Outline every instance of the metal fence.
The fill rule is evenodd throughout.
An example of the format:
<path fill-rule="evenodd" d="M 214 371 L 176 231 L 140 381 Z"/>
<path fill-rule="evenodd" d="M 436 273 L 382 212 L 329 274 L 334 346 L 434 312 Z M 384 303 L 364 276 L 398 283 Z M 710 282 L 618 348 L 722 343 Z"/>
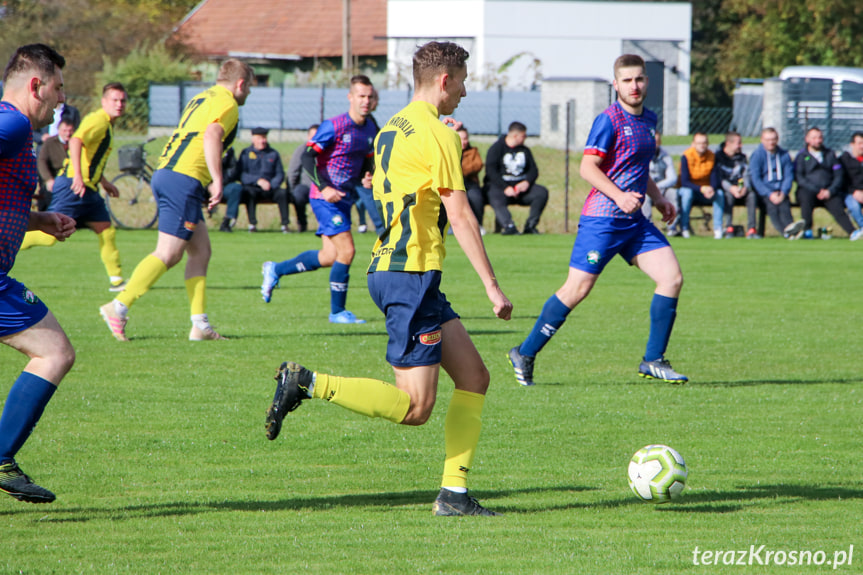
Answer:
<path fill-rule="evenodd" d="M 239 126 L 242 130 L 257 127 L 286 130 L 304 130 L 310 125 L 347 111 L 347 89 L 322 86 L 315 88 L 255 87 L 244 106 L 240 108 Z M 519 121 L 527 125 L 529 136 L 538 136 L 540 132 L 540 91 L 516 92 L 497 90 L 493 91 L 471 91 L 452 116 L 463 122 L 472 133 L 498 135 L 504 133 L 511 122 Z M 178 124 L 183 108 L 190 99 L 210 85 L 198 83 L 185 83 L 178 85 L 151 85 L 149 93 L 149 126 L 173 127 Z M 374 116 L 381 121 L 389 118 L 410 102 L 412 94 L 409 90 L 381 90 L 379 94 L 380 101 Z"/>

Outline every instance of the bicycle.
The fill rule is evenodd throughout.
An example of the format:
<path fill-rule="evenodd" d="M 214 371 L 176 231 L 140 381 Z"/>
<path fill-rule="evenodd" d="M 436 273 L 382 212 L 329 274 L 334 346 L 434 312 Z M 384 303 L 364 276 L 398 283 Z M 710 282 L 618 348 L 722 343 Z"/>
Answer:
<path fill-rule="evenodd" d="M 146 229 L 152 227 L 158 218 L 158 204 L 152 191 L 151 182 L 154 168 L 147 163 L 147 153 L 144 146 L 156 138 L 151 138 L 142 144 L 124 146 L 118 150 L 118 159 L 119 167 L 122 173 L 116 177 L 112 181 L 119 191 L 119 196 L 115 198 L 106 195 L 106 202 L 110 216 L 118 227 L 126 229 Z"/>

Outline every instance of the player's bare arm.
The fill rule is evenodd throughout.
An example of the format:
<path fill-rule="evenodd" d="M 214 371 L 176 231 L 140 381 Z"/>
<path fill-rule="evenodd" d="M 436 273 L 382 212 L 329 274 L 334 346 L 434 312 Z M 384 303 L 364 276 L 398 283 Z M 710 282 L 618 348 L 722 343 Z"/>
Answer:
<path fill-rule="evenodd" d="M 321 190 L 321 193 L 326 201 L 332 203 L 337 203 L 345 197 L 346 193 L 332 187 L 328 186 Z"/>
<path fill-rule="evenodd" d="M 86 191 L 86 187 L 83 180 L 81 162 L 83 147 L 83 141 L 78 138 L 71 138 L 68 147 L 70 161 L 73 168 L 74 174 L 71 186 L 73 193 L 79 197 L 83 197 Z"/>
<path fill-rule="evenodd" d="M 103 176 L 100 182 L 102 187 L 110 197 L 119 197 L 119 191 L 113 183 L 109 180 Z"/>
<path fill-rule="evenodd" d="M 441 198 L 456 239 L 483 282 L 489 299 L 493 304 L 496 317 L 506 320 L 510 319 L 513 306 L 499 286 L 483 243 L 478 223 L 471 209 L 465 191 L 441 191 Z"/>
<path fill-rule="evenodd" d="M 613 183 L 601 169 L 602 158 L 595 155 L 585 155 L 582 160 L 580 167 L 580 175 L 592 186 L 611 199 L 624 213 L 631 214 L 641 208 L 643 199 L 641 194 L 624 192 Z"/>
<path fill-rule="evenodd" d="M 209 189 L 211 196 L 208 206 L 210 210 L 219 204 L 222 198 L 223 192 L 223 176 L 221 166 L 221 158 L 223 151 L 223 144 L 224 128 L 219 124 L 214 122 L 208 125 L 204 133 L 203 141 L 203 145 L 205 160 L 212 179 Z"/>
<path fill-rule="evenodd" d="M 76 231 L 75 220 L 68 216 L 55 212 L 31 212 L 28 227 L 28 231 L 38 230 L 54 237 L 60 241 L 64 241 Z"/>
<path fill-rule="evenodd" d="M 655 206 L 662 216 L 662 221 L 666 223 L 671 223 L 676 215 L 676 208 L 672 202 L 670 202 L 665 198 L 652 179 L 648 179 L 647 188 L 647 195 L 652 199 Z"/>

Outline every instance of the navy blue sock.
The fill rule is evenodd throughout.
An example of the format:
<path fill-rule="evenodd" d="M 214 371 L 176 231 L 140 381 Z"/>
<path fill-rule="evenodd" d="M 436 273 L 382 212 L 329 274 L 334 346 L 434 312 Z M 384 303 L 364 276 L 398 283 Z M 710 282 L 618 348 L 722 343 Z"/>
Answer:
<path fill-rule="evenodd" d="M 644 357 L 645 361 L 654 361 L 663 357 L 668 345 L 675 319 L 678 299 L 654 294 L 650 309 L 650 332 Z"/>
<path fill-rule="evenodd" d="M 16 454 L 25 443 L 57 388 L 52 383 L 32 373 L 22 372 L 13 385 L 6 399 L 2 415 L 0 419 L 0 464 L 14 460 Z"/>
<path fill-rule="evenodd" d="M 310 250 L 300 254 L 293 258 L 276 264 L 274 269 L 279 276 L 289 275 L 309 271 L 318 270 L 321 266 L 318 257 L 319 250 Z"/>
<path fill-rule="evenodd" d="M 545 303 L 540 315 L 531 332 L 526 339 L 520 346 L 519 353 L 528 356 L 536 356 L 539 352 L 563 324 L 571 310 L 564 304 L 559 299 L 556 295 L 552 295 Z"/>
<path fill-rule="evenodd" d="M 336 314 L 345 310 L 349 278 L 349 272 L 350 266 L 336 261 L 332 266 L 330 276 L 331 306 L 331 313 Z"/>

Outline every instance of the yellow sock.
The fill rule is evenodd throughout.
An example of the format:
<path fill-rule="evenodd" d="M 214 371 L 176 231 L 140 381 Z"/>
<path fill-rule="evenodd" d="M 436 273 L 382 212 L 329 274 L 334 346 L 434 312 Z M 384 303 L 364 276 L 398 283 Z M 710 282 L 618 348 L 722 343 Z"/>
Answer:
<path fill-rule="evenodd" d="M 139 298 L 147 292 L 167 270 L 165 263 L 155 256 L 151 254 L 143 259 L 135 269 L 124 291 L 115 298 L 129 308 Z"/>
<path fill-rule="evenodd" d="M 445 423 L 445 452 L 446 456 L 442 483 L 442 487 L 467 487 L 467 475 L 471 466 L 478 442 L 481 428 L 481 415 L 486 395 L 455 389 L 447 412 Z"/>
<path fill-rule="evenodd" d="M 110 226 L 97 235 L 99 243 L 101 258 L 109 276 L 122 276 L 122 271 L 119 251 L 116 246 L 116 227 Z"/>
<path fill-rule="evenodd" d="M 40 231 L 30 231 L 25 233 L 24 239 L 20 249 L 21 250 L 29 249 L 30 247 L 39 246 L 49 247 L 54 245 L 58 241 L 55 237 Z"/>
<path fill-rule="evenodd" d="M 206 302 L 206 276 L 197 276 L 185 280 L 186 289 L 191 309 L 191 315 L 205 314 Z"/>
<path fill-rule="evenodd" d="M 317 373 L 313 394 L 314 398 L 325 399 L 330 402 L 355 412 L 370 417 L 381 417 L 395 423 L 401 423 L 404 419 L 410 406 L 410 397 L 407 393 L 388 383 L 378 380 L 367 378 L 349 378 Z"/>

